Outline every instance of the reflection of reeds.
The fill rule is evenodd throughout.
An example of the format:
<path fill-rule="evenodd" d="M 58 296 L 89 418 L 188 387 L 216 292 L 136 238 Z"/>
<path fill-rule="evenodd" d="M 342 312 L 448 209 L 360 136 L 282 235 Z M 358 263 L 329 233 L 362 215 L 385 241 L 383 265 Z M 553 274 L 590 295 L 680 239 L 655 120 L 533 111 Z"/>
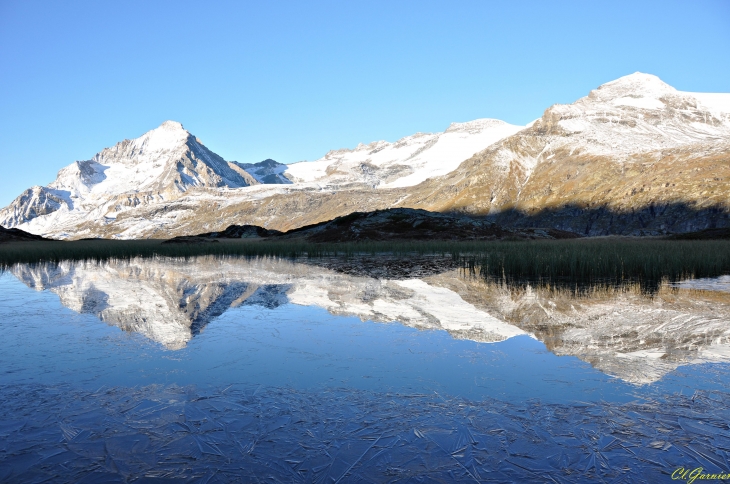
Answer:
<path fill-rule="evenodd" d="M 460 254 L 474 254 L 483 252 L 484 243 L 464 242 L 362 242 L 340 243 L 316 243 L 294 240 L 275 241 L 251 239 L 222 239 L 217 243 L 163 244 L 161 240 L 96 240 L 33 242 L 13 242 L 0 244 L 0 268 L 19 263 L 58 262 L 62 260 L 90 260 L 127 259 L 133 257 L 153 257 L 157 256 L 186 258 L 202 255 L 255 257 L 260 256 L 271 256 L 292 258 L 307 257 L 350 257 L 355 255 L 374 256 L 385 253 L 400 256 L 415 254 L 434 254 L 456 258 Z"/>
<path fill-rule="evenodd" d="M 376 257 L 380 254 L 403 256 L 418 254 L 434 254 L 456 259 L 467 269 L 487 279 L 515 286 L 529 285 L 561 288 L 579 292 L 589 291 L 597 287 L 625 288 L 637 283 L 643 292 L 656 292 L 664 281 L 677 281 L 685 278 L 712 277 L 730 273 L 730 240 L 677 241 L 650 239 L 603 238 L 565 240 L 460 242 L 438 241 L 365 242 L 349 243 L 313 243 L 304 241 L 222 240 L 218 243 L 184 244 L 163 244 L 158 240 L 123 241 L 91 240 L 68 242 L 40 242 L 8 243 L 0 245 L 0 268 L 19 263 L 33 263 L 42 261 L 127 259 L 133 257 L 191 257 L 201 255 L 254 257 L 260 256 L 297 257 L 348 257 L 359 255 Z"/>
<path fill-rule="evenodd" d="M 620 291 L 630 290 L 637 285 L 642 293 L 656 293 L 665 282 L 675 282 L 686 278 L 716 277 L 730 272 L 730 241 L 683 241 L 620 239 L 583 239 L 579 240 L 547 241 L 512 243 L 495 243 L 488 251 L 464 258 L 466 265 L 474 272 L 489 280 L 519 287 L 529 285 L 567 290 L 574 292 L 588 292 L 613 288 Z"/>
<path fill-rule="evenodd" d="M 619 298 L 634 298 L 638 301 L 646 301 L 658 298 L 666 302 L 670 302 L 682 299 L 705 302 L 711 304 L 730 304 L 730 293 L 724 291 L 679 287 L 672 285 L 668 279 L 663 279 L 655 289 L 648 292 L 646 287 L 638 282 L 628 281 L 622 284 L 610 285 L 606 284 L 580 285 L 554 284 L 547 282 L 540 284 L 536 284 L 524 281 L 510 284 L 503 279 L 498 279 L 490 277 L 484 278 L 480 266 L 467 271 L 466 281 L 477 289 L 480 294 L 501 295 L 509 298 L 514 301 L 520 300 L 526 297 L 533 296 L 536 300 L 554 303 L 563 310 L 567 311 L 571 309 L 571 304 L 580 302 L 589 301 L 593 303 L 602 302 L 614 302 Z"/>

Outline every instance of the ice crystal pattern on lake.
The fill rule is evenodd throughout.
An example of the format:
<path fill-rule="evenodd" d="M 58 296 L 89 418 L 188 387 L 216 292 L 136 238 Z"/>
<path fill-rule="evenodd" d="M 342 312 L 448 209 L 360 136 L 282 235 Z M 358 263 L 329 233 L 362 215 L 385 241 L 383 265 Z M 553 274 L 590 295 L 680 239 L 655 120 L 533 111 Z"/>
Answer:
<path fill-rule="evenodd" d="M 708 473 L 730 468 L 730 401 L 727 394 L 704 392 L 670 399 L 618 405 L 595 403 L 564 405 L 535 402 L 509 403 L 488 399 L 479 402 L 429 395 L 376 394 L 349 389 L 312 393 L 283 389 L 231 388 L 203 394 L 189 388 L 155 386 L 132 390 L 110 388 L 87 394 L 66 388 L 17 386 L 4 389 L 0 411 L 0 480 L 29 482 L 124 482 L 141 477 L 174 478 L 214 483 L 249 481 L 319 483 L 348 482 L 499 482 L 539 482 L 578 483 L 592 480 L 647 483 L 665 481 L 676 467 L 703 467 Z"/>

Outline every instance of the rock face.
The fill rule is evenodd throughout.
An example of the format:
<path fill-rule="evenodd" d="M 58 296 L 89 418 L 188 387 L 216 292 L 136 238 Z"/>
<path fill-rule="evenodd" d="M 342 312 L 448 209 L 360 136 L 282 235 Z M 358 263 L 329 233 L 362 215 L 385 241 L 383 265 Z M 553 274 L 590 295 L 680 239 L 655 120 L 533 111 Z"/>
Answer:
<path fill-rule="evenodd" d="M 269 160 L 253 164 L 223 161 L 177 123 L 168 122 L 137 139 L 117 144 L 88 160 L 65 167 L 49 187 L 33 187 L 0 212 L 0 224 L 55 238 L 113 237 L 125 238 L 168 237 L 219 231 L 231 225 L 253 225 L 284 231 L 333 219 L 350 213 L 402 207 L 441 212 L 462 212 L 512 227 L 549 227 L 590 235 L 653 235 L 730 227 L 730 94 L 681 93 L 652 75 L 636 73 L 605 84 L 572 104 L 551 106 L 540 119 L 523 128 L 495 120 L 480 120 L 452 125 L 444 133 L 428 134 L 418 133 L 393 143 L 379 141 L 350 150 L 333 150 L 319 160 L 285 165 Z"/>
<path fill-rule="evenodd" d="M 250 184 L 290 184 L 293 182 L 282 174 L 287 170 L 287 165 L 275 161 L 271 159 L 266 160 L 253 164 L 247 164 L 235 162 L 231 162 L 254 178 L 255 182 Z"/>

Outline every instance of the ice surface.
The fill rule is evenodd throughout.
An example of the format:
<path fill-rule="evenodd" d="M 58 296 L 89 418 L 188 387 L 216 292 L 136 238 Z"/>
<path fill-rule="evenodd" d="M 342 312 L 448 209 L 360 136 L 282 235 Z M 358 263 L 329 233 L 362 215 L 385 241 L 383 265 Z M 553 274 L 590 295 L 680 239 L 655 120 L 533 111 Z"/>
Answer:
<path fill-rule="evenodd" d="M 701 278 L 681 281 L 676 283 L 673 283 L 672 286 L 679 288 L 715 291 L 730 292 L 730 275 L 726 275 L 715 278 Z"/>
<path fill-rule="evenodd" d="M 405 395 L 334 389 L 323 392 L 305 392 L 284 388 L 228 387 L 202 393 L 191 387 L 102 388 L 93 393 L 62 386 L 5 386 L 0 396 L 0 480 L 4 482 L 128 482 L 140 478 L 178 479 L 197 482 L 500 482 L 664 482 L 676 468 L 704 468 L 707 473 L 728 469 L 730 396 L 720 392 L 703 392 L 622 404 L 590 403 L 578 405 L 559 405 L 533 401 L 507 402 L 491 399 L 475 401 L 437 395 Z"/>

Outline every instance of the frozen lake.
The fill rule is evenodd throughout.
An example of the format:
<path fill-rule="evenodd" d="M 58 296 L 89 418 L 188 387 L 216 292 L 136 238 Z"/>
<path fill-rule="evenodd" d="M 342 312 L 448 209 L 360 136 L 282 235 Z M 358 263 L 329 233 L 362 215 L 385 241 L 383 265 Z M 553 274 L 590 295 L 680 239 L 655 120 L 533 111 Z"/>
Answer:
<path fill-rule="evenodd" d="M 516 289 L 485 283 L 434 259 L 399 261 L 318 260 L 298 263 L 280 259 L 200 258 L 188 260 L 144 259 L 17 266 L 0 276 L 0 403 L 0 482 L 19 482 L 175 482 L 586 482 L 655 482 L 669 480 L 677 469 L 703 468 L 706 473 L 729 472 L 730 428 L 730 295 L 726 278 L 679 283 L 648 296 L 637 290 L 598 290 L 583 296 L 537 288 Z"/>

